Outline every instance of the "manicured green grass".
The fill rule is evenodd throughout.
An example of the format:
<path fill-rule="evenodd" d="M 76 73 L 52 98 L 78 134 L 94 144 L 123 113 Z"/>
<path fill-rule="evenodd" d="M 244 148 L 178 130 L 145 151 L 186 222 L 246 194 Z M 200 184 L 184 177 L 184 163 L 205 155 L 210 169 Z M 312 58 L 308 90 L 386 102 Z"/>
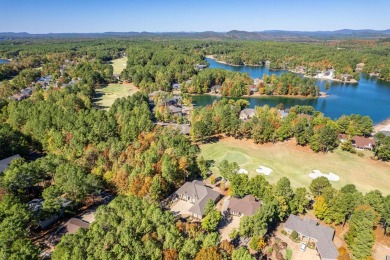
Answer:
<path fill-rule="evenodd" d="M 109 85 L 105 87 L 100 89 L 96 89 L 96 97 L 94 101 L 94 104 L 104 109 L 108 109 L 114 102 L 116 99 L 132 95 L 138 91 L 138 87 L 137 89 L 133 84 L 126 83 L 128 84 L 109 84 Z"/>
<path fill-rule="evenodd" d="M 314 170 L 319 170 L 323 173 L 335 173 L 340 177 L 340 181 L 330 183 L 336 188 L 340 188 L 345 185 L 351 183 L 355 184 L 361 192 L 366 192 L 377 188 L 385 194 L 390 194 L 390 163 L 375 161 L 370 158 L 371 152 L 364 152 L 365 156 L 362 158 L 350 153 L 339 150 L 326 154 L 313 152 L 307 147 L 296 146 L 294 142 L 290 141 L 281 143 L 258 145 L 249 140 L 238 140 L 231 138 L 225 138 L 216 143 L 206 144 L 200 146 L 202 151 L 201 154 L 206 160 L 215 160 L 215 164 L 211 169 L 215 174 L 219 174 L 217 166 L 223 160 L 234 161 L 238 163 L 240 167 L 249 171 L 249 176 L 253 177 L 257 174 L 256 169 L 261 165 L 273 169 L 273 172 L 268 176 L 264 175 L 267 180 L 274 184 L 280 178 L 284 176 L 288 177 L 294 187 L 309 187 L 312 180 L 308 174 Z"/>
<path fill-rule="evenodd" d="M 115 59 L 111 61 L 111 63 L 113 67 L 113 73 L 115 74 L 119 74 L 126 68 L 127 58 L 128 57 L 122 57 L 124 58 Z"/>

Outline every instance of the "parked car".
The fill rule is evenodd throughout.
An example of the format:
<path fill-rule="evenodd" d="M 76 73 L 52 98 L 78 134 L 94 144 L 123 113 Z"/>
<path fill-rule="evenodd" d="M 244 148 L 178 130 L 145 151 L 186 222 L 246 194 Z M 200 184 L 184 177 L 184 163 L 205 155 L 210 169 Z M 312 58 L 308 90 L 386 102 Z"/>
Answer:
<path fill-rule="evenodd" d="M 302 252 L 305 252 L 306 248 L 307 244 L 306 246 L 306 243 L 302 243 L 300 249 Z"/>

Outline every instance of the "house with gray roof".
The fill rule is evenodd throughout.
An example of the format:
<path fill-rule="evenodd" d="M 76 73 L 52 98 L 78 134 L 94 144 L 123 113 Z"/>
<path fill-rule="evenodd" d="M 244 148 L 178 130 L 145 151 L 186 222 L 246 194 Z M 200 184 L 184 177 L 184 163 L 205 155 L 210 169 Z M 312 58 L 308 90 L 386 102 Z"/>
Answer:
<path fill-rule="evenodd" d="M 237 198 L 233 197 L 228 200 L 227 201 L 226 210 L 222 213 L 227 213 L 232 215 L 241 217 L 242 216 L 251 216 L 255 214 L 257 210 L 261 207 L 262 203 L 261 201 L 256 200 L 256 198 L 251 195 L 246 195 L 245 197 L 241 198 Z"/>
<path fill-rule="evenodd" d="M 4 172 L 10 165 L 12 161 L 12 160 L 21 158 L 22 157 L 18 154 L 4 159 L 2 160 L 0 160 L 0 173 Z"/>
<path fill-rule="evenodd" d="M 210 199 L 215 203 L 219 201 L 222 195 L 218 192 L 206 186 L 203 182 L 195 180 L 191 182 L 187 182 L 175 192 L 175 195 L 182 200 L 189 202 L 193 204 L 188 211 L 196 218 L 201 219 L 204 215 L 205 206 Z"/>
<path fill-rule="evenodd" d="M 335 232 L 334 229 L 324 225 L 319 224 L 317 221 L 306 218 L 302 219 L 298 216 L 291 214 L 287 220 L 284 225 L 284 229 L 289 235 L 294 231 L 296 231 L 301 239 L 310 241 L 316 243 L 316 248 L 318 252 L 321 259 L 326 260 L 336 260 L 339 254 L 337 249 L 333 241 L 334 236 Z"/>
<path fill-rule="evenodd" d="M 243 109 L 240 113 L 239 117 L 241 120 L 245 120 L 250 119 L 254 117 L 256 113 L 256 110 L 255 109 L 247 108 L 245 109 Z"/>

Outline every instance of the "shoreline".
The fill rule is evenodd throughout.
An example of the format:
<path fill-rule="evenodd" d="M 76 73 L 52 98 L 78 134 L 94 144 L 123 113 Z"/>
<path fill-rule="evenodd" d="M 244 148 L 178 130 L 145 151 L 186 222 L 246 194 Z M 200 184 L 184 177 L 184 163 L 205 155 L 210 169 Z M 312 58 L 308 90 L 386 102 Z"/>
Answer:
<path fill-rule="evenodd" d="M 339 79 L 332 78 L 318 77 L 313 76 L 303 75 L 303 73 L 298 72 L 294 69 L 273 69 L 269 68 L 269 70 L 282 70 L 293 73 L 298 74 L 300 74 L 307 78 L 314 78 L 320 80 L 328 80 L 343 83 L 358 84 L 358 81 L 355 79 L 350 80 L 352 81 L 343 81 Z M 224 61 L 217 60 L 217 59 L 212 56 L 214 55 L 206 55 L 205 57 L 213 60 L 219 63 L 227 65 L 236 67 L 243 66 L 262 67 L 267 67 L 263 65 L 251 65 L 247 64 L 241 65 L 230 64 Z"/>
<path fill-rule="evenodd" d="M 221 94 L 209 93 L 198 94 L 194 93 L 196 94 L 189 94 L 192 96 L 200 96 L 205 95 L 218 97 L 223 98 L 238 98 L 236 99 L 245 98 L 255 98 L 274 97 L 280 97 L 296 99 L 311 99 L 324 98 L 329 97 L 329 95 L 325 95 L 314 97 L 309 97 L 298 95 L 264 95 L 266 94 L 260 95 L 262 94 L 254 95 L 244 95 L 240 97 L 222 96 Z"/>
<path fill-rule="evenodd" d="M 387 119 L 373 126 L 373 133 L 375 134 L 382 130 L 383 129 L 387 127 L 389 127 L 390 129 L 390 118 L 387 118 Z"/>

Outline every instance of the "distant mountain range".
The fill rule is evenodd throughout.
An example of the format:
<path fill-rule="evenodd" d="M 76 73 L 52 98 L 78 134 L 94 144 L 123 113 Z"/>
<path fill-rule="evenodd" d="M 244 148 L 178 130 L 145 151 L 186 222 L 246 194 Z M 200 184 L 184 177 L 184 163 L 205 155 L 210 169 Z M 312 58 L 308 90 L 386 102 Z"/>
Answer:
<path fill-rule="evenodd" d="M 31 34 L 24 32 L 19 33 L 9 32 L 4 32 L 0 33 L 0 39 L 40 38 L 106 38 L 110 37 L 121 38 L 182 38 L 205 39 L 226 39 L 259 40 L 301 41 L 312 41 L 325 40 L 362 38 L 366 39 L 385 38 L 390 38 L 390 29 L 384 30 L 374 30 L 366 29 L 360 30 L 342 29 L 344 30 L 328 31 L 293 31 L 275 30 L 257 31 L 253 32 L 233 30 L 228 32 L 216 32 L 212 31 L 198 32 L 120 32 L 90 33 L 59 33 L 37 34 Z"/>

